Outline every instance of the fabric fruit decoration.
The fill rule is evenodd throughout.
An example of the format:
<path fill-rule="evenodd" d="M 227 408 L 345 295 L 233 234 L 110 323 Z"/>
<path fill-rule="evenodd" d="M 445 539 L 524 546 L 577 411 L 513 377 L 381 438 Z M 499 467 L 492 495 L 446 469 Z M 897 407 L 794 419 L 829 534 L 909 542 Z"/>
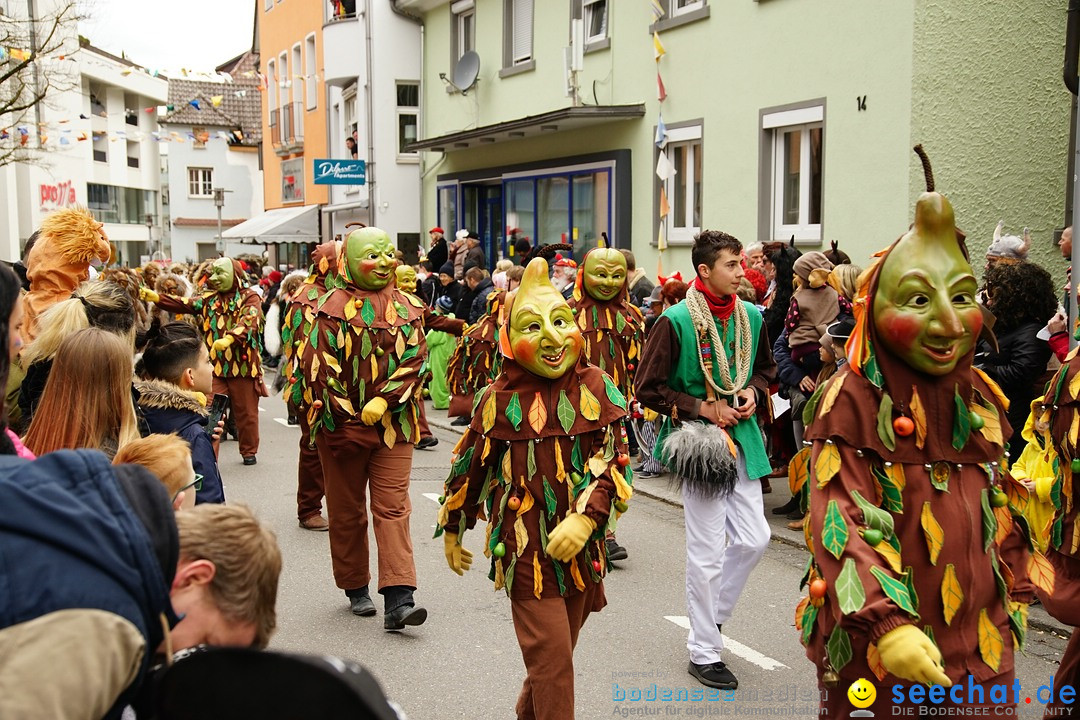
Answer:
<path fill-rule="evenodd" d="M 1073 473 L 1080 473 L 1080 458 L 1075 458 L 1071 461 L 1070 468 Z"/>
<path fill-rule="evenodd" d="M 864 531 L 862 535 L 865 542 L 872 546 L 877 546 L 883 539 L 883 535 L 881 531 L 875 528 L 869 528 Z"/>
<path fill-rule="evenodd" d="M 811 599 L 820 601 L 824 598 L 827 590 L 827 582 L 821 578 L 817 578 L 810 583 L 809 588 L 809 594 Z"/>
<path fill-rule="evenodd" d="M 985 424 L 984 418 L 976 412 L 972 411 L 969 415 L 969 421 L 972 429 L 977 431 L 982 429 Z"/>
<path fill-rule="evenodd" d="M 592 564 L 593 568 L 596 573 L 600 573 L 602 570 L 602 563 L 598 560 L 593 560 Z"/>
<path fill-rule="evenodd" d="M 1008 503 L 1008 498 L 1005 492 L 1004 492 L 998 488 L 993 488 L 989 497 L 989 502 L 991 506 L 997 508 L 1006 506 Z"/>
<path fill-rule="evenodd" d="M 504 543 L 500 542 L 496 544 L 492 551 L 493 556 L 497 558 L 502 558 L 506 552 L 506 548 Z"/>
<path fill-rule="evenodd" d="M 507 507 L 511 510 L 516 512 L 520 508 L 521 502 L 521 498 L 515 494 L 511 494 L 507 501 Z"/>
<path fill-rule="evenodd" d="M 907 417 L 901 416 L 893 421 L 893 428 L 896 434 L 903 437 L 911 436 L 915 429 L 915 425 L 913 420 Z"/>

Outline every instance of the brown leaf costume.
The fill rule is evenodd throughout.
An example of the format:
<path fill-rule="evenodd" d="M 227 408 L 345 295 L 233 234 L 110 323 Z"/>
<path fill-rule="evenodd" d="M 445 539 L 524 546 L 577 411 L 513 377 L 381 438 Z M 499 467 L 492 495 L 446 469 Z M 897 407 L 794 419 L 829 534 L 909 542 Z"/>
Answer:
<path fill-rule="evenodd" d="M 474 404 L 475 394 L 489 385 L 498 376 L 501 369 L 502 359 L 498 349 L 499 315 L 505 301 L 506 291 L 497 290 L 488 295 L 485 315 L 472 325 L 465 327 L 448 363 L 447 377 L 449 390 L 452 396 L 449 412 L 451 417 L 469 415 Z"/>

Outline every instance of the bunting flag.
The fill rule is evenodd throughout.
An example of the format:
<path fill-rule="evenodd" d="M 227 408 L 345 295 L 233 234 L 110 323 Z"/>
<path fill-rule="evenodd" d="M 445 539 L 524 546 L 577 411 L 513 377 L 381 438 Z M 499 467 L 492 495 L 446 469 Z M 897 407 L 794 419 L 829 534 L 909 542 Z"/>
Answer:
<path fill-rule="evenodd" d="M 653 23 L 658 22 L 666 13 L 665 9 L 661 0 L 650 0 L 650 3 L 653 16 Z"/>
<path fill-rule="evenodd" d="M 674 165 L 669 159 L 665 151 L 661 151 L 658 155 L 658 158 L 655 172 L 658 178 L 663 182 L 665 182 L 676 175 L 677 171 Z"/>
<path fill-rule="evenodd" d="M 654 60 L 658 61 L 666 54 L 666 50 L 660 40 L 659 34 L 655 31 L 653 34 Z"/>
<path fill-rule="evenodd" d="M 658 69 L 657 76 L 657 81 L 658 99 L 661 103 L 666 99 L 667 95 L 665 87 Z"/>
<path fill-rule="evenodd" d="M 32 52 L 15 48 L 8 48 L 7 51 L 9 56 L 16 61 L 22 61 L 29 60 Z"/>
<path fill-rule="evenodd" d="M 656 146 L 661 149 L 664 149 L 667 143 L 667 138 L 666 127 L 663 121 L 661 113 L 658 117 L 655 140 Z"/>
<path fill-rule="evenodd" d="M 659 217 L 663 220 L 670 212 L 670 207 L 665 188 L 661 185 L 660 192 L 660 198 Z"/>
<path fill-rule="evenodd" d="M 212 106 L 216 108 L 221 106 L 223 100 L 223 96 L 217 95 L 210 98 Z"/>
<path fill-rule="evenodd" d="M 657 242 L 657 248 L 660 253 L 667 249 L 666 228 L 665 224 L 661 223 L 659 227 Z M 658 256 L 658 277 L 662 275 L 662 264 L 660 259 Z"/>

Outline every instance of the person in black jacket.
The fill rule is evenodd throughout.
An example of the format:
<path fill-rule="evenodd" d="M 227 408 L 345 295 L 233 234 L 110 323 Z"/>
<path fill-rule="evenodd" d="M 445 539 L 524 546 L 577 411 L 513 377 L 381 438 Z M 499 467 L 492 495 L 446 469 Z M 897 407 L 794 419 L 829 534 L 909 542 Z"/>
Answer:
<path fill-rule="evenodd" d="M 1009 443 L 1011 457 L 1018 458 L 1026 444 L 1019 431 L 1023 428 L 1030 410 L 1030 403 L 1040 393 L 1051 352 L 1047 342 L 1037 336 L 1056 311 L 1057 305 L 1053 280 L 1046 270 L 1030 262 L 1008 263 L 998 262 L 986 273 L 987 307 L 997 319 L 994 329 L 998 347 L 995 351 L 985 342 L 981 343 L 974 364 L 998 383 L 1010 402 L 1007 418 L 1014 431 Z"/>
<path fill-rule="evenodd" d="M 193 470 L 202 477 L 201 484 L 196 486 L 196 503 L 225 503 L 225 497 L 210 433 L 214 428 L 207 428 L 207 397 L 212 391 L 213 371 L 205 344 L 191 325 L 179 321 L 162 325 L 156 318 L 147 332 L 146 344 L 141 362 L 142 374 L 148 379 L 136 384 L 139 406 L 151 432 L 164 434 L 175 433 L 188 442 L 191 449 Z"/>
<path fill-rule="evenodd" d="M 469 324 L 475 323 L 487 313 L 487 298 L 489 294 L 495 290 L 492 280 L 488 274 L 481 270 L 479 279 L 475 280 L 475 285 L 472 290 L 473 299 L 469 313 L 466 319 Z M 473 272 L 473 269 L 466 273 L 467 280 Z"/>
<path fill-rule="evenodd" d="M 465 274 L 464 285 L 464 289 L 457 301 L 455 308 L 455 316 L 469 321 L 473 311 L 474 303 L 480 292 L 480 287 L 481 283 L 487 276 L 486 271 L 476 267 L 468 269 Z M 489 280 L 488 287 L 492 286 Z"/>
<path fill-rule="evenodd" d="M 433 268 L 441 268 L 443 264 L 448 261 L 448 249 L 442 227 L 433 227 L 429 232 L 431 239 L 430 247 L 427 253 L 427 260 L 431 262 Z"/>

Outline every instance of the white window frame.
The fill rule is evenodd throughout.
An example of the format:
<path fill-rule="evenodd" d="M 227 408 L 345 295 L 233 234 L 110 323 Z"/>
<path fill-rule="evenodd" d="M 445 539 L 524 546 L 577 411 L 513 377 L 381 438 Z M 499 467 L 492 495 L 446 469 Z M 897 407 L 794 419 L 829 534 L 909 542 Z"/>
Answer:
<path fill-rule="evenodd" d="M 582 18 L 584 23 L 585 33 L 585 41 L 586 45 L 593 43 L 601 42 L 608 38 L 608 25 L 610 8 L 608 0 L 583 0 L 582 9 Z M 602 32 L 598 35 L 589 35 L 588 33 L 592 23 L 592 17 L 595 12 L 597 7 L 603 8 L 604 18 Z"/>
<path fill-rule="evenodd" d="M 534 0 L 507 0 L 507 8 L 510 12 L 510 17 L 506 25 L 506 30 L 509 34 L 509 53 L 507 67 L 513 67 L 531 62 L 534 58 L 534 23 L 535 13 Z"/>
<path fill-rule="evenodd" d="M 278 109 L 278 90 L 277 67 L 275 59 L 269 59 L 267 62 L 267 84 L 268 100 L 267 104 L 268 114 L 268 124 L 273 125 L 281 122 L 276 123 L 270 122 L 272 110 L 273 111 Z"/>
<path fill-rule="evenodd" d="M 187 167 L 188 191 L 188 198 L 193 199 L 211 199 L 214 197 L 213 188 L 213 168 L 209 167 Z"/>
<path fill-rule="evenodd" d="M 311 33 L 305 39 L 305 59 L 306 63 L 305 68 L 306 110 L 313 110 L 317 109 L 318 103 L 318 83 L 316 61 L 317 63 L 316 42 L 315 34 Z"/>
<path fill-rule="evenodd" d="M 419 132 L 419 114 L 420 110 L 419 106 L 404 106 L 398 105 L 396 113 L 396 129 L 400 133 L 400 118 L 405 115 L 412 115 L 415 120 L 415 125 L 417 129 L 417 135 Z M 419 161 L 419 152 L 400 152 L 401 139 L 398 135 L 398 144 L 397 161 L 400 163 L 413 163 Z M 418 102 L 419 100 L 419 86 L 420 84 L 418 80 L 395 80 L 395 92 L 399 86 L 406 85 L 416 86 L 417 90 Z"/>
<path fill-rule="evenodd" d="M 452 21 L 452 31 L 454 35 L 454 51 L 455 55 L 452 59 L 455 63 L 466 51 L 475 50 L 476 40 L 476 28 L 475 5 L 474 0 L 459 0 L 451 5 Z M 470 29 L 466 33 L 466 26 Z"/>
<path fill-rule="evenodd" d="M 762 116 L 762 129 L 771 131 L 772 151 L 770 217 L 772 227 L 770 237 L 775 241 L 788 241 L 793 235 L 797 243 L 819 243 L 822 238 L 822 223 L 809 223 L 810 191 L 810 130 L 822 129 L 822 152 L 824 148 L 824 107 L 820 105 L 806 107 L 771 113 Z M 800 132 L 799 223 L 784 223 L 784 136 L 793 132 Z"/>
<path fill-rule="evenodd" d="M 702 9 L 705 5 L 705 0 L 690 0 L 683 6 L 679 8 L 679 0 L 669 0 L 670 17 L 674 17 Z"/>
<path fill-rule="evenodd" d="M 687 187 L 684 200 L 685 216 L 688 222 L 693 222 L 695 193 L 694 186 L 696 178 L 677 168 L 678 172 L 664 182 L 664 189 L 668 199 L 670 210 L 666 219 L 668 231 L 667 236 L 668 242 L 674 244 L 692 244 L 695 236 L 702 227 L 689 225 L 679 226 L 675 224 L 676 209 L 674 205 L 676 197 L 675 184 L 682 181 L 680 176 L 684 177 Z M 693 171 L 697 153 L 703 153 L 703 126 L 698 124 L 666 129 L 667 143 L 662 152 L 666 153 L 670 162 L 674 163 L 674 148 L 678 146 L 687 148 L 688 152 L 686 166 L 689 172 Z M 704 186 L 701 178 L 702 216 L 704 213 Z M 702 162 L 702 175 L 705 166 Z"/>

